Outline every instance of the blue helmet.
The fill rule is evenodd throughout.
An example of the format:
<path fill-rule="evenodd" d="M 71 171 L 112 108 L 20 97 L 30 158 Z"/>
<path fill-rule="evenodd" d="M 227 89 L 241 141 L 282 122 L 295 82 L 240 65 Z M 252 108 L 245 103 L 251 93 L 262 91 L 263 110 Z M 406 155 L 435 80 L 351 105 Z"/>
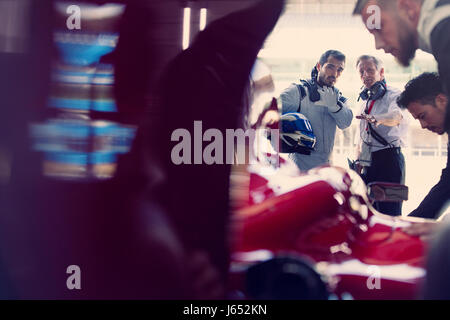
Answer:
<path fill-rule="evenodd" d="M 297 153 L 309 155 L 314 148 L 316 141 L 316 136 L 314 135 L 312 127 L 308 119 L 302 113 L 286 113 L 281 116 L 280 125 L 280 152 L 285 153 Z"/>

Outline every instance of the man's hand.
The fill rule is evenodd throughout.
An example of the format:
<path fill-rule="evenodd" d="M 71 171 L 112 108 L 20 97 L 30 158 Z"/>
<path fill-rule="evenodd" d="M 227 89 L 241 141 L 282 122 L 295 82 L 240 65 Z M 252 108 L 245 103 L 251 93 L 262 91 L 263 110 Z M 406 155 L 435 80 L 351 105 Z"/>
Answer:
<path fill-rule="evenodd" d="M 315 103 L 315 105 L 328 107 L 329 112 L 337 112 L 340 108 L 337 103 L 338 102 L 338 98 L 337 94 L 333 88 L 331 87 L 325 87 L 321 89 L 319 89 L 319 94 L 320 92 L 321 99 Z"/>
<path fill-rule="evenodd" d="M 403 116 L 400 110 L 396 110 L 384 114 L 380 114 L 373 117 L 376 119 L 377 126 L 382 125 L 392 127 L 398 126 L 403 118 Z"/>
<path fill-rule="evenodd" d="M 362 115 L 356 116 L 356 119 L 365 120 L 372 124 L 376 125 L 377 126 L 379 125 L 376 119 L 373 115 L 364 114 L 360 114 Z"/>
<path fill-rule="evenodd" d="M 416 222 L 418 223 L 414 223 L 409 226 L 402 229 L 402 231 L 409 235 L 413 236 L 417 236 L 419 237 L 423 240 L 430 240 L 436 233 L 437 228 L 439 227 L 440 223 L 436 222 Z"/>
<path fill-rule="evenodd" d="M 355 171 L 360 175 L 361 175 L 363 170 L 363 166 L 358 162 L 355 164 Z"/>
<path fill-rule="evenodd" d="M 280 116 L 278 112 L 277 111 L 269 110 L 264 116 L 261 123 L 261 126 L 264 127 L 272 126 L 280 121 Z"/>
<path fill-rule="evenodd" d="M 355 117 L 358 119 L 366 120 L 367 121 L 372 124 L 373 124 L 377 127 L 381 125 L 392 127 L 399 125 L 403 117 L 400 111 L 395 110 L 395 111 L 388 113 L 383 114 L 374 116 L 375 115 L 361 114 L 362 115 Z"/>

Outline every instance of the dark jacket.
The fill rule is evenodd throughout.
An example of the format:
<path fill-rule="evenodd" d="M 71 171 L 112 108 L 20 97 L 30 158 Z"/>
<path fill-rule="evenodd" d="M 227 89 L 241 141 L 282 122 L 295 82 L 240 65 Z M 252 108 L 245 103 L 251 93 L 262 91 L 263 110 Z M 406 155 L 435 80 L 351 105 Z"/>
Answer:
<path fill-rule="evenodd" d="M 419 28 L 419 34 L 425 42 L 426 46 L 424 49 L 423 45 L 419 45 L 421 49 L 427 52 L 432 53 L 438 63 L 439 74 L 444 84 L 447 94 L 450 94 L 450 57 L 448 53 L 450 49 L 450 0 L 439 0 L 435 6 L 426 12 L 421 13 L 421 15 L 426 15 L 428 19 L 422 19 L 428 21 L 432 31 L 428 34 L 424 34 L 421 30 L 426 30 L 426 28 Z M 450 112 L 446 113 L 445 129 L 449 132 L 450 130 Z M 450 111 L 450 107 L 446 109 Z M 442 14 L 444 12 L 447 14 Z"/>
<path fill-rule="evenodd" d="M 446 202 L 450 200 L 450 163 L 448 155 L 446 168 L 442 170 L 442 173 L 439 182 L 433 187 L 425 198 L 421 203 L 418 208 L 411 212 L 409 216 L 428 218 L 438 218 L 438 217 Z M 448 151 L 450 151 L 450 143 L 449 147 Z"/>

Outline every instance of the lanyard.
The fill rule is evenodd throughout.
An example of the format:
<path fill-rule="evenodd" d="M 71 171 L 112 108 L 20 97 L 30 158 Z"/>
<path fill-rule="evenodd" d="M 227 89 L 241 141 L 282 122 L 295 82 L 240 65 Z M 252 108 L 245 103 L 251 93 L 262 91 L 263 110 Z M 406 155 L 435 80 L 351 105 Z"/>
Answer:
<path fill-rule="evenodd" d="M 376 101 L 377 100 L 372 100 L 370 107 L 367 109 L 367 105 L 366 108 L 367 112 L 365 113 L 370 114 Z"/>
<path fill-rule="evenodd" d="M 366 108 L 366 113 L 369 114 L 370 114 L 376 101 L 377 100 L 372 100 L 372 101 L 369 107 L 367 109 L 367 105 Z M 367 122 L 366 129 L 367 132 L 369 129 L 368 127 L 369 123 L 370 122 Z"/>

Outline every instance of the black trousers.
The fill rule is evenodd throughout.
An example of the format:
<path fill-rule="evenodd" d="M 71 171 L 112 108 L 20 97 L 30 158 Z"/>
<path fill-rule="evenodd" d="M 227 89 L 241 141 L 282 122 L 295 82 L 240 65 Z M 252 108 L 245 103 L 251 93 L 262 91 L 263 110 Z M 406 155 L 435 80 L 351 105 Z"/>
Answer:
<path fill-rule="evenodd" d="M 366 169 L 362 176 L 366 184 L 377 181 L 378 182 L 388 182 L 404 184 L 405 182 L 405 160 L 400 148 L 388 148 L 379 151 L 373 152 L 371 166 Z M 375 202 L 374 207 L 380 212 L 393 216 L 401 215 L 402 203 L 390 202 Z"/>

